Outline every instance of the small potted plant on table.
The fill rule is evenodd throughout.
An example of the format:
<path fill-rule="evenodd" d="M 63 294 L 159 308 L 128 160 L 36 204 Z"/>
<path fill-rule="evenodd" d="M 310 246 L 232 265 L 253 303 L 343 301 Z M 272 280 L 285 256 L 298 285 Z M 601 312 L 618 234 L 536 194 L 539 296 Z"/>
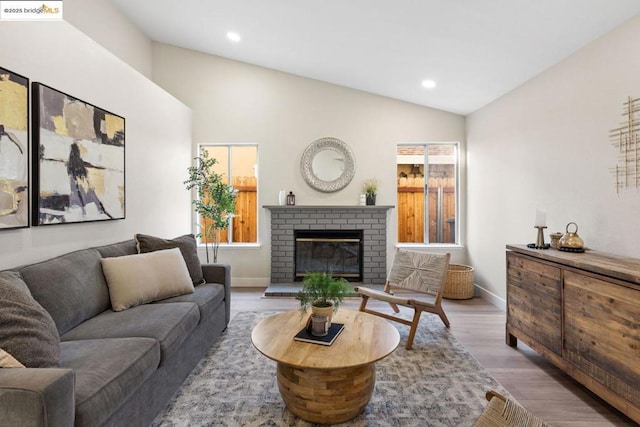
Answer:
<path fill-rule="evenodd" d="M 296 298 L 300 301 L 301 309 L 305 312 L 310 306 L 313 315 L 326 316 L 329 320 L 330 325 L 332 315 L 338 308 L 343 301 L 348 292 L 349 288 L 347 281 L 343 278 L 334 279 L 330 273 L 322 272 L 311 272 L 306 274 L 303 283 L 302 289 L 298 294 Z"/>

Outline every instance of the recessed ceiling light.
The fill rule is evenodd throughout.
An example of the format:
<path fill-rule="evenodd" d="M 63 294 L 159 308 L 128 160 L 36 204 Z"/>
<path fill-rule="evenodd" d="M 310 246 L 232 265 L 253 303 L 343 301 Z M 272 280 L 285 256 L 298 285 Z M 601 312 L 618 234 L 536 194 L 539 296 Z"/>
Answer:
<path fill-rule="evenodd" d="M 436 87 L 436 83 L 434 80 L 426 79 L 428 80 L 423 80 L 422 83 L 421 83 L 424 88 L 428 89 L 432 89 Z"/>
<path fill-rule="evenodd" d="M 239 34 L 229 31 L 226 35 L 229 40 L 236 43 L 241 41 L 241 38 Z"/>

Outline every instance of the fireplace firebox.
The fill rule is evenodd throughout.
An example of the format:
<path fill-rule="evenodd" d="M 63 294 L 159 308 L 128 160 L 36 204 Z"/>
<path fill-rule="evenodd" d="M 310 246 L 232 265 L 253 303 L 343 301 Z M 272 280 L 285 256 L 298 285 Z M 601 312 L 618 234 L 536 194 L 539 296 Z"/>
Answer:
<path fill-rule="evenodd" d="M 302 281 L 306 273 L 319 271 L 331 273 L 333 277 L 341 277 L 349 281 L 362 282 L 363 234 L 363 230 L 294 230 L 294 264 L 295 268 L 294 281 Z"/>

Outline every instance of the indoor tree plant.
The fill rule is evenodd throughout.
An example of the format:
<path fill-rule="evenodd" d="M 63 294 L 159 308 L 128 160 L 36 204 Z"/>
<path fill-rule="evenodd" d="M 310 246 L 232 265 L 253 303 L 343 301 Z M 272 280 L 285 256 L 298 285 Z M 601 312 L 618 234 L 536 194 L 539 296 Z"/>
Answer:
<path fill-rule="evenodd" d="M 206 250 L 206 259 L 209 264 L 209 244 L 213 241 L 213 262 L 216 263 L 219 246 L 219 231 L 228 228 L 229 223 L 235 212 L 235 206 L 237 193 L 232 186 L 224 182 L 223 175 L 216 172 L 213 167 L 218 161 L 214 158 L 210 158 L 206 149 L 202 148 L 199 156 L 194 158 L 196 165 L 188 168 L 189 179 L 184 182 L 187 190 L 196 189 L 197 196 L 192 202 L 200 222 L 199 226 L 200 232 L 197 237 L 204 238 Z"/>
<path fill-rule="evenodd" d="M 343 301 L 349 290 L 348 282 L 343 278 L 334 278 L 331 273 L 323 272 L 310 272 L 305 274 L 302 288 L 296 298 L 300 301 L 301 309 L 304 313 L 310 306 L 313 314 L 327 316 L 330 323 L 332 314 L 336 311 Z"/>
<path fill-rule="evenodd" d="M 375 179 L 369 179 L 363 182 L 362 189 L 365 193 L 366 199 L 366 205 L 375 205 L 376 201 L 376 196 L 379 186 L 379 182 Z"/>

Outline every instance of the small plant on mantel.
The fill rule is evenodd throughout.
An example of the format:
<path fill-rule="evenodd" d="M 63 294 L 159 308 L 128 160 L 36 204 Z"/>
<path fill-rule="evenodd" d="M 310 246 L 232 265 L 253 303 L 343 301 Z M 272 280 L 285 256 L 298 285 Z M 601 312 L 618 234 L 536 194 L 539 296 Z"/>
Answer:
<path fill-rule="evenodd" d="M 367 179 L 362 186 L 362 190 L 366 197 L 366 205 L 375 205 L 376 201 L 376 197 L 379 185 L 379 182 L 375 179 Z"/>
<path fill-rule="evenodd" d="M 300 301 L 301 309 L 304 313 L 310 306 L 313 313 L 321 314 L 330 318 L 332 312 L 335 312 L 342 303 L 349 290 L 348 282 L 343 278 L 334 278 L 331 273 L 323 272 L 310 272 L 305 274 L 302 288 L 296 298 Z"/>

